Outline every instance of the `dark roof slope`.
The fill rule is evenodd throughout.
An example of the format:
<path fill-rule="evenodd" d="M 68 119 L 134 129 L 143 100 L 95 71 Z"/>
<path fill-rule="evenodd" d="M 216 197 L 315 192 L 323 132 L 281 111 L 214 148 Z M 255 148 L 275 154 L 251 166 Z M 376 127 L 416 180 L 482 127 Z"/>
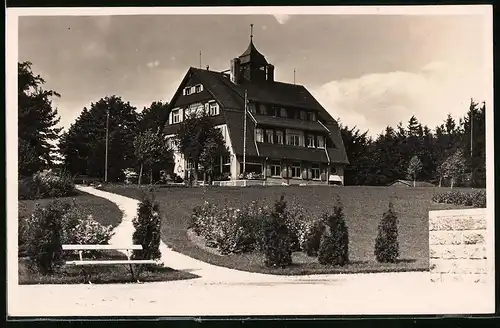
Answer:
<path fill-rule="evenodd" d="M 320 162 L 325 163 L 329 161 L 327 157 L 324 149 L 315 149 L 302 147 L 298 147 L 285 145 L 281 145 L 266 143 L 257 143 L 258 148 L 259 150 L 260 156 L 272 158 L 277 159 L 293 159 L 305 161 Z"/>
<path fill-rule="evenodd" d="M 252 41 L 250 41 L 250 43 L 248 47 L 245 52 L 241 55 L 239 57 L 241 64 L 245 64 L 249 62 L 255 63 L 258 64 L 267 64 L 267 62 L 264 55 L 263 55 L 257 50 Z"/>
<path fill-rule="evenodd" d="M 330 137 L 337 148 L 328 148 L 327 150 L 330 162 L 349 164 L 345 150 L 339 128 L 337 123 L 330 115 L 309 92 L 304 86 L 279 82 L 256 82 L 246 81 L 239 84 L 232 83 L 228 75 L 223 73 L 191 67 L 185 77 L 170 104 L 172 107 L 181 93 L 183 84 L 194 74 L 214 98 L 223 108 L 223 113 L 231 138 L 232 145 L 236 154 L 241 155 L 243 151 L 243 113 L 245 90 L 250 101 L 269 103 L 285 106 L 304 108 L 318 111 L 318 118 L 325 122 L 324 126 L 329 130 Z M 247 122 L 247 156 L 259 156 L 258 150 L 254 141 L 254 135 L 255 123 L 250 118 Z M 321 123 L 308 122 L 313 124 L 308 129 L 320 129 Z M 274 118 L 270 117 L 260 121 L 269 123 Z M 170 128 L 166 125 L 166 129 L 173 133 L 176 128 Z M 252 51 L 252 43 L 247 51 Z"/>
<path fill-rule="evenodd" d="M 284 118 L 275 117 L 266 115 L 257 115 L 253 114 L 253 116 L 257 122 L 258 125 L 269 126 L 283 127 L 285 128 L 298 129 L 310 131 L 326 132 L 328 130 L 318 122 L 300 120 Z"/>

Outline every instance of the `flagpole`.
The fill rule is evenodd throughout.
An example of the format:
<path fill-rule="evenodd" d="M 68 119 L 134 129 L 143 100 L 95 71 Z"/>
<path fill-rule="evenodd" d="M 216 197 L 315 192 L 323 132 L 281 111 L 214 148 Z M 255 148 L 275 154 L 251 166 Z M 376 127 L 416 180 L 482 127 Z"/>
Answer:
<path fill-rule="evenodd" d="M 243 171 L 242 173 L 244 177 L 246 170 L 246 146 L 247 122 L 247 102 L 248 104 L 247 95 L 247 90 L 245 90 L 245 96 L 244 103 L 245 101 L 244 108 L 244 133 L 243 140 L 244 138 L 243 149 Z"/>

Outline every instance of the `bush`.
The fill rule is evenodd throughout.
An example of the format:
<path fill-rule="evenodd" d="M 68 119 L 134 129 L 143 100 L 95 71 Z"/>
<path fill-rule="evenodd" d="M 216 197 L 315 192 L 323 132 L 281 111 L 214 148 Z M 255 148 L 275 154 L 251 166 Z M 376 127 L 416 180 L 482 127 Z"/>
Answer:
<path fill-rule="evenodd" d="M 139 244 L 143 247 L 142 251 L 134 251 L 134 257 L 144 259 L 157 259 L 161 258 L 161 253 L 159 248 L 161 240 L 160 234 L 161 222 L 161 216 L 159 212 L 159 204 L 154 200 L 154 196 L 144 196 L 138 208 L 137 216 L 134 218 L 133 223 L 135 230 L 133 236 L 133 240 L 134 244 Z"/>
<path fill-rule="evenodd" d="M 22 203 L 19 203 L 18 206 L 18 256 L 25 256 L 26 254 L 26 249 L 25 249 L 27 237 L 27 231 L 28 225 L 27 223 L 29 219 L 29 214 L 27 214 L 27 210 L 26 206 Z"/>
<path fill-rule="evenodd" d="M 37 189 L 34 181 L 32 177 L 22 177 L 24 178 L 19 178 L 18 183 L 18 199 L 21 200 L 32 200 L 36 199 L 36 191 Z"/>
<path fill-rule="evenodd" d="M 274 210 L 266 219 L 264 222 L 263 233 L 263 251 L 265 256 L 265 260 L 264 262 L 267 267 L 284 267 L 290 265 L 292 262 L 291 251 L 291 240 L 288 228 L 286 224 L 286 203 L 283 196 L 281 196 L 280 200 L 275 203 Z"/>
<path fill-rule="evenodd" d="M 323 235 L 318 252 L 318 263 L 325 265 L 338 265 L 343 266 L 349 262 L 348 251 L 348 230 L 344 220 L 343 208 L 339 201 L 338 201 L 333 210 L 333 214 L 324 214 L 323 219 L 326 223 L 329 231 Z"/>
<path fill-rule="evenodd" d="M 306 228 L 306 222 L 305 211 L 302 205 L 295 199 L 291 202 L 287 202 L 284 214 L 284 219 L 289 231 L 291 245 L 292 251 L 301 251 L 301 236 Z"/>
<path fill-rule="evenodd" d="M 76 194 L 73 178 L 67 173 L 56 174 L 50 170 L 46 170 L 44 171 L 35 173 L 33 176 L 33 185 L 29 186 L 34 189 L 33 191 L 37 199 L 38 198 L 52 198 L 72 196 L 72 195 Z"/>
<path fill-rule="evenodd" d="M 77 204 L 74 199 L 69 210 L 65 212 L 62 218 L 62 231 L 61 238 L 62 244 L 108 244 L 114 233 L 112 225 L 104 226 L 98 222 L 90 215 L 85 215 L 78 204 Z M 85 255 L 95 259 L 100 252 L 98 251 L 84 251 Z"/>
<path fill-rule="evenodd" d="M 375 248 L 374 253 L 377 261 L 383 263 L 395 263 L 399 255 L 398 231 L 397 226 L 398 220 L 396 215 L 393 209 L 392 203 L 389 203 L 389 207 L 387 211 L 383 214 L 383 217 L 378 227 L 378 234 L 376 238 L 375 244 Z"/>
<path fill-rule="evenodd" d="M 477 208 L 486 208 L 486 190 L 479 190 L 477 191 L 464 192 L 462 191 L 451 191 L 434 194 L 432 199 L 434 202 L 441 203 L 453 204 L 457 205 L 470 206 Z"/>
<path fill-rule="evenodd" d="M 313 256 L 314 257 L 318 256 L 318 252 L 321 244 L 321 241 L 326 230 L 326 226 L 323 220 L 320 219 L 315 221 L 308 224 L 304 230 L 301 240 L 301 250 L 309 256 Z"/>
<path fill-rule="evenodd" d="M 61 264 L 62 254 L 61 241 L 62 217 L 68 209 L 68 205 L 57 201 L 49 203 L 47 207 L 41 207 L 37 205 L 33 213 L 27 223 L 25 246 L 26 253 L 31 264 L 37 268 L 40 273 L 45 275 L 52 273 Z"/>
<path fill-rule="evenodd" d="M 193 210 L 190 227 L 196 234 L 204 238 L 207 246 L 217 248 L 222 254 L 239 253 L 251 251 L 259 247 L 260 225 L 262 221 L 263 209 L 257 206 L 255 202 L 246 207 L 242 210 L 226 206 L 221 208 L 205 202 L 202 206 L 197 207 Z"/>

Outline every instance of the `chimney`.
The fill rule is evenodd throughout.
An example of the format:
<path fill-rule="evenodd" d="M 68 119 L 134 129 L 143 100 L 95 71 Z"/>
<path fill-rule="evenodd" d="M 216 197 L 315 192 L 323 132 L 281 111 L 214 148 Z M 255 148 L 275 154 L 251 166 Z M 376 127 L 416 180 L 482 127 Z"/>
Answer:
<path fill-rule="evenodd" d="M 238 58 L 233 58 L 235 59 L 231 60 L 231 81 L 236 84 L 238 84 L 240 81 L 241 72 L 240 71 L 240 59 Z"/>
<path fill-rule="evenodd" d="M 266 80 L 270 82 L 274 82 L 274 65 L 269 64 L 266 69 L 267 69 Z"/>

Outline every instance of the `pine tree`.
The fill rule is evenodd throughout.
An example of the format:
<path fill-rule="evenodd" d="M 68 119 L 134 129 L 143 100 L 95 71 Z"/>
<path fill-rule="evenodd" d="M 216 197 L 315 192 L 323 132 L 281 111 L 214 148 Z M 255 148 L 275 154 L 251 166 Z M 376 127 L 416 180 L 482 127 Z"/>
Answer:
<path fill-rule="evenodd" d="M 31 70 L 32 63 L 28 62 L 18 63 L 18 145 L 19 159 L 18 164 L 20 176 L 27 176 L 44 168 L 50 167 L 54 164 L 56 148 L 55 144 L 58 139 L 61 128 L 56 127 L 60 120 L 57 109 L 53 108 L 51 98 L 61 96 L 53 90 L 46 90 L 41 87 L 46 81 L 39 75 L 35 75 Z"/>

